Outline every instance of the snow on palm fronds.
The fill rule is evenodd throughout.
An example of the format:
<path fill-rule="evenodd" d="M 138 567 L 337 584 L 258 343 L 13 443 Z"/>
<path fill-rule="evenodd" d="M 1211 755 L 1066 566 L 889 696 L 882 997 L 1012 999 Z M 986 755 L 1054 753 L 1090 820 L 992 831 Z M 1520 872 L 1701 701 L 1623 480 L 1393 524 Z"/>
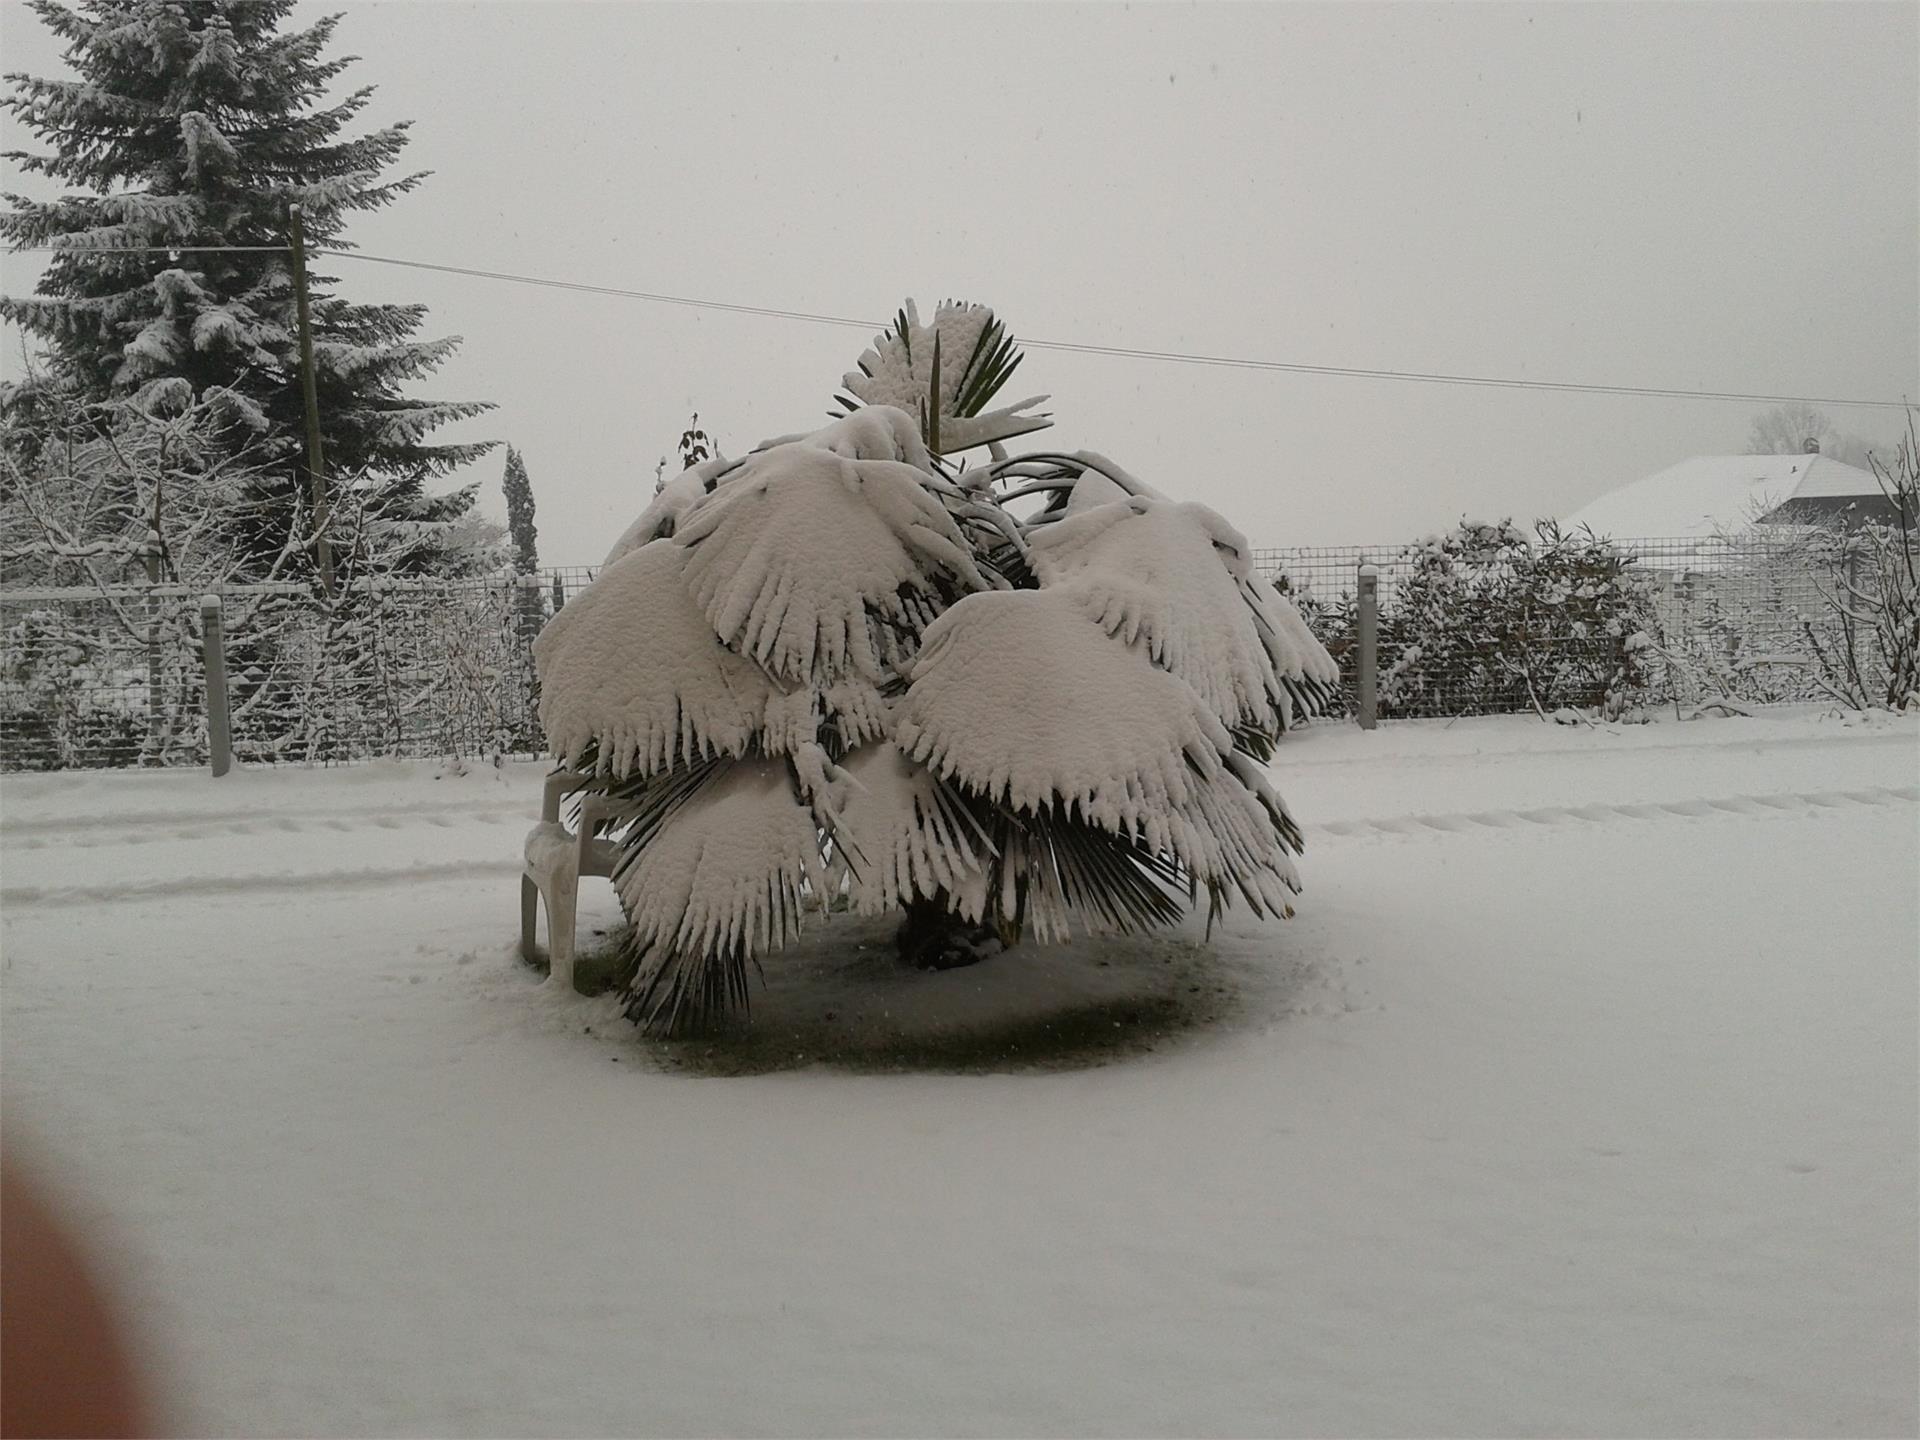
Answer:
<path fill-rule="evenodd" d="M 787 766 L 766 760 L 743 760 L 725 768 L 699 790 L 697 803 L 681 804 L 642 845 L 628 849 L 613 878 L 641 953 L 659 957 L 630 993 L 628 1008 L 633 1018 L 670 1029 L 686 1018 L 748 1003 L 746 964 L 798 936 L 806 897 L 820 893 L 824 876 L 816 835 L 816 815 L 796 796 Z"/>
<path fill-rule="evenodd" d="M 1259 913 L 1288 913 L 1301 834 L 1259 765 L 1290 720 L 1317 710 L 1337 672 L 1294 611 L 1251 572 L 1245 538 L 1207 507 L 1174 502 L 1095 454 L 1039 454 L 994 462 L 954 482 L 937 456 L 954 441 L 951 420 L 974 418 L 1011 368 L 1010 346 L 984 307 L 943 307 L 933 328 L 909 308 L 893 335 L 901 367 L 937 340 L 939 366 L 892 369 L 872 353 L 855 388 L 868 403 L 820 431 L 773 439 L 740 461 L 706 461 L 664 486 L 591 587 L 557 615 L 536 645 L 549 747 L 607 801 L 622 858 L 615 872 L 638 952 L 628 1009 L 635 1019 L 663 1029 L 703 1023 L 748 1001 L 747 969 L 797 935 L 808 912 L 841 895 L 855 911 L 952 916 L 954 923 L 994 929 L 1008 945 L 1030 930 L 1042 939 L 1098 930 L 1132 930 L 1176 921 L 1203 888 L 1210 918 L 1237 897 Z M 889 376 L 908 375 L 936 405 L 880 404 Z M 971 349 L 950 369 L 949 345 Z"/>
<path fill-rule="evenodd" d="M 672 536 L 685 512 L 715 489 L 719 475 L 738 467 L 736 463 L 717 456 L 688 468 L 661 487 L 650 504 L 619 538 L 602 563 L 608 566 L 650 540 Z"/>
<path fill-rule="evenodd" d="M 1029 556 L 1038 584 L 1075 591 L 1097 623 L 1129 643 L 1143 643 L 1153 661 L 1192 684 L 1247 748 L 1264 760 L 1292 718 L 1324 713 L 1339 684 L 1339 666 L 1309 630 L 1295 606 L 1252 570 L 1249 542 L 1223 517 L 1204 505 L 1172 502 L 1104 457 L 1085 453 L 1018 457 L 994 464 L 988 472 L 1010 483 L 1006 499 L 1046 497 L 1046 506 L 1032 518 Z"/>
<path fill-rule="evenodd" d="M 550 749 L 567 765 L 578 764 L 590 747 L 597 753 L 596 769 L 611 776 L 654 773 L 716 755 L 743 757 L 758 736 L 775 689 L 765 671 L 725 646 L 690 597 L 682 577 L 688 553 L 669 542 L 655 542 L 623 557 L 552 618 L 535 642 L 534 653 L 541 681 L 540 717 Z"/>
<path fill-rule="evenodd" d="M 918 629 L 934 617 L 942 599 L 986 586 L 955 523 L 925 487 L 926 472 L 893 460 L 850 460 L 804 441 L 753 455 L 727 487 L 686 515 L 674 538 L 690 552 L 686 573 L 690 591 L 725 644 L 751 656 L 777 678 L 792 683 L 836 679 L 849 671 L 878 680 L 881 666 L 868 629 L 868 616 Z"/>
<path fill-rule="evenodd" d="M 861 914 L 882 914 L 897 910 L 924 896 L 981 894 L 990 844 L 975 820 L 928 769 L 908 759 L 893 741 L 883 740 L 857 748 L 843 763 L 850 784 L 840 818 L 847 834 L 857 837 L 862 861 L 853 865 L 844 853 L 836 857 L 836 874 L 845 884 L 852 907 Z"/>
<path fill-rule="evenodd" d="M 1053 892 L 1059 848 L 1076 842 L 1104 853 L 1114 847 L 1090 830 L 1174 862 L 1173 868 L 1217 894 L 1234 888 L 1256 908 L 1282 910 L 1299 881 L 1288 856 L 1300 839 L 1283 813 L 1269 817 L 1243 771 L 1232 766 L 1234 737 L 1192 685 L 1153 664 L 1142 650 L 1103 632 L 1070 589 L 977 594 L 958 603 L 930 628 L 897 719 L 899 748 L 970 798 L 1001 811 L 1018 831 L 1041 821 L 1051 833 L 1051 844 L 1028 847 L 1027 866 L 1000 865 L 999 893 L 986 896 L 988 908 L 1001 923 L 1017 916 L 1027 891 L 1054 901 L 1035 912 L 1036 931 L 1044 938 L 1067 932 L 1075 896 Z M 1100 926 L 1098 906 L 1082 920 Z"/>
<path fill-rule="evenodd" d="M 989 307 L 957 301 L 942 302 L 931 325 L 922 324 L 915 303 L 908 301 L 889 331 L 877 337 L 854 371 L 843 376 L 844 392 L 835 398 L 845 413 L 863 406 L 893 406 L 918 420 L 918 434 L 935 454 L 950 454 L 1046 428 L 1052 422 L 1047 415 L 1025 413 L 1050 398 L 1041 394 L 989 412 L 986 408 L 1024 358 Z"/>
<path fill-rule="evenodd" d="M 1221 516 L 1206 507 L 1129 497 L 1100 504 L 1045 528 L 1032 542 L 1034 568 L 1042 586 L 1070 592 L 1102 629 L 1131 645 L 1138 641 L 1154 663 L 1188 683 L 1228 728 L 1267 731 L 1277 728 L 1275 705 L 1279 688 L 1270 654 L 1262 644 L 1251 607 L 1243 603 L 1239 586 L 1250 574 L 1248 543 Z"/>

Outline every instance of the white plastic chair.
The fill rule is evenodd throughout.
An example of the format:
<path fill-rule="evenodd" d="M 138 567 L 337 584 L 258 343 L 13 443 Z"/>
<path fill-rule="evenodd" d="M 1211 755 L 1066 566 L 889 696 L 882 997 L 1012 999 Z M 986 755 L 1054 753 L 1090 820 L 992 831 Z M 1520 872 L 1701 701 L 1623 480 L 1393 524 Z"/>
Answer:
<path fill-rule="evenodd" d="M 530 831 L 525 842 L 521 894 L 521 955 L 530 961 L 537 957 L 537 910 L 544 899 L 548 922 L 549 984 L 572 990 L 576 949 L 576 918 L 579 881 L 583 876 L 611 877 L 618 850 L 613 842 L 594 835 L 596 821 L 608 811 L 601 797 L 590 795 L 583 798 L 576 831 L 568 829 L 560 814 L 563 797 L 588 777 L 578 773 L 561 771 L 548 776 L 544 786 L 540 823 Z"/>

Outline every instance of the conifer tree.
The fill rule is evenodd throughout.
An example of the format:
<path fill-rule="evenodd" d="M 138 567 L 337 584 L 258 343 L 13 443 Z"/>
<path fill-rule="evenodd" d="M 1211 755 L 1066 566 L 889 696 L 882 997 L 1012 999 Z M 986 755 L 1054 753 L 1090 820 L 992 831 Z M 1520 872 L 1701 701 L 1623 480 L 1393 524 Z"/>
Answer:
<path fill-rule="evenodd" d="M 523 457 L 514 447 L 508 446 L 503 484 L 508 513 L 508 523 L 516 570 L 524 574 L 537 570 L 538 562 L 534 499 Z"/>
<path fill-rule="evenodd" d="M 42 340 L 58 377 L 94 397 L 134 394 L 147 404 L 184 404 L 210 395 L 277 455 L 266 513 L 279 517 L 281 534 L 258 536 L 262 549 L 277 547 L 304 491 L 303 408 L 287 234 L 288 206 L 300 205 L 309 247 L 343 251 L 349 217 L 387 204 L 421 184 L 425 173 L 389 175 L 408 138 L 406 121 L 356 136 L 347 132 L 372 98 L 367 86 L 331 103 L 326 92 L 352 61 L 324 56 L 339 16 L 282 34 L 294 0 L 84 0 L 79 6 L 29 0 L 61 41 L 77 80 L 7 75 L 14 89 L 1 102 L 50 152 L 12 155 L 25 168 L 77 190 L 50 202 L 9 194 L 0 234 L 14 244 L 58 247 L 33 297 L 0 297 L 0 314 Z M 311 274 L 317 381 L 326 470 L 341 483 L 371 482 L 422 568 L 458 567 L 458 557 L 437 554 L 448 525 L 471 509 L 474 486 L 432 496 L 426 484 L 483 454 L 488 445 L 429 443 L 434 428 L 491 407 L 481 402 L 430 402 L 405 396 L 402 386 L 431 372 L 455 351 L 459 338 L 415 339 L 427 312 L 420 305 L 357 305 L 332 292 L 336 277 Z M 207 253 L 206 246 L 263 247 Z"/>

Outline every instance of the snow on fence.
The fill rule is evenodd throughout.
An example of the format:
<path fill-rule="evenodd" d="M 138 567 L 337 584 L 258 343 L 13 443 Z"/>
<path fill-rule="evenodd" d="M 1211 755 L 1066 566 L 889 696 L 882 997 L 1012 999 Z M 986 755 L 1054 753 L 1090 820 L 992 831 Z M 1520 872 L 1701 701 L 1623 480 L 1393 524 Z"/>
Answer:
<path fill-rule="evenodd" d="M 1805 527 L 1773 526 L 1733 536 L 1640 538 L 1613 541 L 1611 547 L 1630 562 L 1609 607 L 1549 593 L 1502 597 L 1507 609 L 1487 614 L 1488 587 L 1461 586 L 1449 597 L 1429 566 L 1436 541 L 1399 546 L 1256 548 L 1255 567 L 1295 600 L 1314 632 L 1341 663 L 1349 696 L 1357 689 L 1359 570 L 1370 563 L 1378 573 L 1379 714 L 1390 718 L 1527 711 L 1536 703 L 1604 706 L 1611 692 L 1630 703 L 1693 703 L 1723 697 L 1752 705 L 1830 699 L 1817 651 L 1836 656 L 1862 638 L 1848 633 L 1829 603 L 1852 573 L 1844 536 Z"/>
<path fill-rule="evenodd" d="M 1751 704 L 1824 698 L 1812 643 L 1845 643 L 1826 601 L 1845 555 L 1787 530 L 1733 539 L 1659 539 L 1616 542 L 1634 579 L 1632 607 L 1597 625 L 1581 618 L 1579 596 L 1496 619 L 1469 605 L 1441 636 L 1418 579 L 1420 545 L 1257 549 L 1255 566 L 1295 598 L 1311 626 L 1342 663 L 1350 696 L 1358 685 L 1358 567 L 1378 567 L 1378 712 L 1382 717 L 1445 716 L 1612 703 L 1694 702 L 1722 695 Z M 531 641 L 546 620 L 594 578 L 591 566 L 471 579 L 373 581 L 331 598 L 297 586 L 226 586 L 220 593 L 232 758 L 242 762 L 340 763 L 379 757 L 533 755 L 541 751 Z M 205 763 L 210 755 L 201 594 L 182 586 L 134 581 L 124 585 L 0 590 L 0 771 Z M 1621 691 L 1623 655 L 1634 656 Z"/>
<path fill-rule="evenodd" d="M 379 756 L 431 756 L 534 752 L 539 745 L 529 645 L 551 612 L 556 578 L 563 598 L 573 577 L 555 577 L 374 581 L 331 597 L 290 585 L 222 587 L 218 612 L 203 611 L 200 592 L 165 584 L 0 590 L 0 770 L 204 763 L 209 758 L 204 616 L 216 612 L 222 621 L 231 752 L 241 762 L 335 763 Z"/>

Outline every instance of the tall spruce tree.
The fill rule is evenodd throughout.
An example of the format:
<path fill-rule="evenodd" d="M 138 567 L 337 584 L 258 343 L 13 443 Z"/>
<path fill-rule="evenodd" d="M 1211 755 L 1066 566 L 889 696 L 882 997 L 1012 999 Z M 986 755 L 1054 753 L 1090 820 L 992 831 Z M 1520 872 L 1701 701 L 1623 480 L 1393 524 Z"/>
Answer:
<path fill-rule="evenodd" d="M 25 168 L 85 191 L 47 202 L 10 194 L 0 233 L 14 244 L 58 247 L 33 297 L 0 297 L 0 313 L 43 341 L 58 377 L 92 396 L 134 394 L 153 404 L 212 394 L 224 401 L 239 433 L 269 440 L 278 456 L 268 493 L 249 506 L 263 551 L 277 548 L 305 490 L 304 413 L 287 235 L 288 208 L 300 205 L 309 247 L 346 250 L 342 233 L 351 214 L 384 206 L 422 182 L 425 172 L 383 179 L 408 141 L 405 121 L 355 137 L 345 133 L 374 93 L 365 86 L 330 104 L 326 92 L 353 57 L 325 58 L 338 16 L 293 33 L 279 33 L 295 0 L 85 0 L 79 7 L 29 0 L 40 17 L 64 42 L 75 81 L 8 74 L 13 92 L 1 101 L 51 152 L 12 155 Z M 326 470 L 336 483 L 374 485 L 391 536 L 422 569 L 460 569 L 446 528 L 472 508 L 475 485 L 434 496 L 426 485 L 490 449 L 489 444 L 429 444 L 434 428 L 491 408 L 485 402 L 433 402 L 407 397 L 401 387 L 435 370 L 460 339 L 415 340 L 427 312 L 421 305 L 357 305 L 332 292 L 336 277 L 310 273 L 318 397 Z M 257 251 L 195 252 L 201 246 L 259 246 Z"/>
<path fill-rule="evenodd" d="M 507 506 L 509 534 L 513 548 L 515 569 L 524 574 L 537 570 L 538 562 L 534 499 L 523 457 L 514 447 L 508 445 L 503 480 L 503 489 Z"/>

